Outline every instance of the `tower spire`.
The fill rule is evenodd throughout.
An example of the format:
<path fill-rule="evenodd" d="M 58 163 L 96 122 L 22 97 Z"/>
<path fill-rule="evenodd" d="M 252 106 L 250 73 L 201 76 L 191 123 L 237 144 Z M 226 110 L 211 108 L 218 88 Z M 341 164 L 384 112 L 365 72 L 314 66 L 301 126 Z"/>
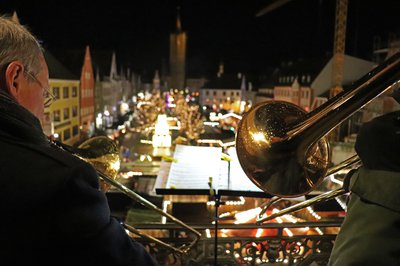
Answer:
<path fill-rule="evenodd" d="M 180 8 L 178 5 L 177 10 L 177 15 L 176 24 L 176 28 L 177 32 L 181 32 L 182 30 L 182 28 L 180 16 Z"/>
<path fill-rule="evenodd" d="M 112 79 L 116 79 L 117 77 L 117 69 L 116 56 L 116 52 L 114 51 L 113 50 L 111 63 L 110 76 L 110 80 Z"/>
<path fill-rule="evenodd" d="M 176 23 L 176 30 L 172 33 L 170 35 L 169 71 L 170 75 L 170 83 L 168 86 L 175 89 L 185 89 L 185 80 L 186 82 L 185 75 L 186 67 L 185 63 L 186 59 L 186 49 L 187 37 L 186 33 L 182 30 L 180 16 L 179 12 L 180 8 L 177 8 L 178 11 Z"/>

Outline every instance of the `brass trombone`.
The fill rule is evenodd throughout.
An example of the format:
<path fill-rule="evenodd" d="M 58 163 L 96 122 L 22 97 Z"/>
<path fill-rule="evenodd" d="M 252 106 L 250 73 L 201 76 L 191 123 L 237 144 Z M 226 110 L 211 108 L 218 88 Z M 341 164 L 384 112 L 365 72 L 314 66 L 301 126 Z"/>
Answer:
<path fill-rule="evenodd" d="M 238 126 L 236 138 L 236 147 L 239 161 L 248 178 L 265 192 L 281 198 L 288 198 L 301 196 L 309 193 L 319 185 L 326 176 L 334 173 L 354 163 L 359 162 L 359 158 L 355 156 L 332 169 L 329 169 L 331 157 L 329 144 L 326 135 L 338 125 L 376 97 L 392 88 L 393 84 L 400 79 L 400 53 L 397 53 L 365 75 L 349 88 L 343 91 L 313 111 L 307 113 L 299 107 L 291 103 L 280 101 L 269 101 L 258 104 L 245 113 Z M 335 191 L 326 193 L 288 208 L 272 215 L 262 218 L 260 212 L 258 223 L 275 218 L 284 214 L 301 209 L 315 203 L 347 193 L 341 188 Z"/>
<path fill-rule="evenodd" d="M 147 239 L 159 245 L 169 249 L 178 254 L 183 255 L 187 254 L 192 247 L 197 243 L 201 236 L 201 233 L 181 221 L 168 213 L 163 211 L 155 205 L 131 190 L 122 184 L 115 180 L 117 173 L 118 173 L 120 160 L 118 147 L 113 140 L 105 136 L 96 136 L 85 141 L 76 148 L 67 145 L 59 142 L 52 141 L 53 145 L 58 147 L 91 164 L 96 170 L 100 178 L 101 191 L 105 192 L 112 186 L 116 188 L 119 191 L 148 208 L 164 216 L 173 222 L 181 226 L 194 234 L 195 238 L 188 245 L 184 245 L 178 248 L 164 242 L 152 236 L 143 233 L 132 226 L 123 223 L 124 228 L 133 233 L 139 236 Z"/>

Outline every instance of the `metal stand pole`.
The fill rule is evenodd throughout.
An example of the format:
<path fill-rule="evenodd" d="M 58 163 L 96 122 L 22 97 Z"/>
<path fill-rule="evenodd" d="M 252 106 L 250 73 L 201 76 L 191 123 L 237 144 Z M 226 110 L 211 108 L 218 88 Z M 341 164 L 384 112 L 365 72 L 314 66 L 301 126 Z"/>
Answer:
<path fill-rule="evenodd" d="M 214 266 L 217 266 L 218 262 L 218 222 L 219 220 L 218 209 L 221 203 L 220 200 L 220 195 L 215 194 L 215 217 L 214 222 L 215 226 L 214 237 Z"/>

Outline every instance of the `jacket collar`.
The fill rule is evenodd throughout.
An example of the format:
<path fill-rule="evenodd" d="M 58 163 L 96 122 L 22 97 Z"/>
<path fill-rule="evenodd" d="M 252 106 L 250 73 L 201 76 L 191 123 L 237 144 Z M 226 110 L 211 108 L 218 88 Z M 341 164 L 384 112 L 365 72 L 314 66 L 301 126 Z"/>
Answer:
<path fill-rule="evenodd" d="M 0 136 L 14 140 L 28 142 L 36 144 L 43 144 L 48 142 L 46 137 L 44 133 L 39 120 L 30 112 L 22 106 L 17 103 L 11 96 L 4 91 L 5 90 L 0 89 Z"/>

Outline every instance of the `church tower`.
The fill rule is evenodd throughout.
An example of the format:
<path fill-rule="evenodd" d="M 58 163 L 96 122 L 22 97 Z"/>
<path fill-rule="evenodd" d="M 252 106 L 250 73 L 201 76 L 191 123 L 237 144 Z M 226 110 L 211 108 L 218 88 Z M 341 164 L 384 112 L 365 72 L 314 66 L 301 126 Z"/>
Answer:
<path fill-rule="evenodd" d="M 169 88 L 178 89 L 185 89 L 185 72 L 186 68 L 185 64 L 186 60 L 186 51 L 187 35 L 182 29 L 179 11 L 178 7 L 178 11 L 176 23 L 176 31 L 170 34 L 170 42 L 169 65 L 169 69 L 170 81 Z"/>

